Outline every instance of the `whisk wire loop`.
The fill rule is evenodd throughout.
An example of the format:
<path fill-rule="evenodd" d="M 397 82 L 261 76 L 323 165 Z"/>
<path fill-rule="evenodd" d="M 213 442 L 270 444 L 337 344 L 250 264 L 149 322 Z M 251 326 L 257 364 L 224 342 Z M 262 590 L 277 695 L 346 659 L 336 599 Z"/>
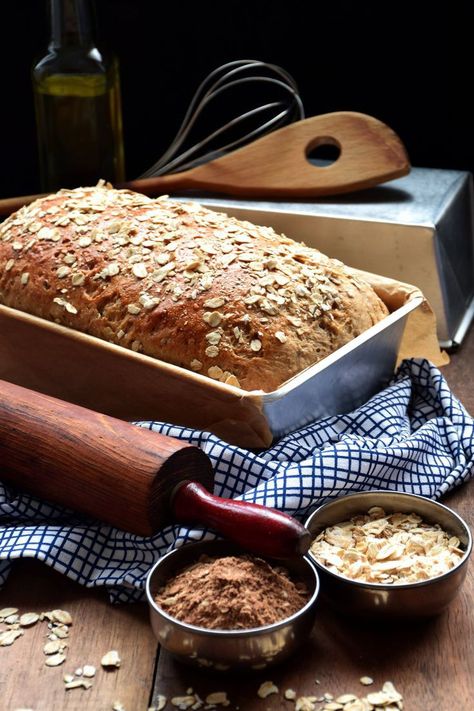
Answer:
<path fill-rule="evenodd" d="M 185 170 L 216 158 L 249 142 L 255 138 L 287 123 L 304 118 L 304 108 L 295 80 L 287 71 L 277 65 L 257 60 L 245 59 L 229 62 L 213 70 L 201 83 L 192 99 L 181 124 L 171 144 L 158 160 L 146 171 L 139 178 L 146 178 Z M 228 91 L 240 86 L 255 83 L 264 84 L 267 89 L 275 90 L 280 95 L 266 103 L 258 105 L 232 118 L 222 126 L 188 148 L 179 152 L 202 113 L 215 99 Z M 243 125 L 246 121 L 255 117 L 261 117 L 261 122 L 254 128 L 245 131 L 240 135 L 207 152 L 201 152 L 208 144 L 230 130 Z"/>

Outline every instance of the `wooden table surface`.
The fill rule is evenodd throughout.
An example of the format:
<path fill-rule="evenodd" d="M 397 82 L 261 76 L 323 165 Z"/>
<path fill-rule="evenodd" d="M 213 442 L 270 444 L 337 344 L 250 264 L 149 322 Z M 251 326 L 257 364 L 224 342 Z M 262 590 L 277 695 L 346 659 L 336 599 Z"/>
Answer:
<path fill-rule="evenodd" d="M 158 693 L 168 697 L 167 709 L 176 709 L 170 702 L 171 697 L 185 694 L 190 687 L 203 698 L 211 692 L 226 691 L 231 702 L 227 708 L 244 711 L 291 710 L 295 704 L 282 698 L 284 690 L 292 687 L 298 695 L 319 696 L 326 692 L 333 694 L 352 693 L 361 696 L 390 680 L 402 694 L 408 711 L 450 711 L 473 708 L 474 701 L 474 620 L 471 607 L 474 596 L 474 564 L 471 560 L 463 590 L 446 612 L 433 619 L 390 623 L 359 621 L 336 614 L 322 603 L 309 641 L 290 661 L 265 672 L 218 676 L 183 666 L 158 649 L 147 620 L 147 610 L 144 604 L 114 606 L 109 604 L 105 593 L 83 589 L 36 561 L 14 562 L 14 568 L 0 595 L 0 607 L 17 606 L 21 612 L 66 608 L 73 617 L 66 664 L 55 668 L 45 667 L 42 648 L 46 640 L 46 623 L 38 623 L 11 646 L 0 648 L 0 711 L 27 709 L 35 711 L 111 711 L 117 701 L 128 711 L 144 711 L 157 702 Z M 474 414 L 474 328 L 444 371 L 451 387 L 470 412 Z M 444 499 L 474 527 L 474 485 L 469 482 Z M 92 688 L 65 691 L 62 676 L 85 664 L 97 666 L 97 672 Z M 115 671 L 106 672 L 100 666 L 101 655 L 112 649 L 119 650 L 122 666 Z M 281 692 L 262 700 L 256 693 L 261 682 L 271 679 Z M 370 675 L 376 683 L 371 687 L 361 687 L 359 677 Z"/>

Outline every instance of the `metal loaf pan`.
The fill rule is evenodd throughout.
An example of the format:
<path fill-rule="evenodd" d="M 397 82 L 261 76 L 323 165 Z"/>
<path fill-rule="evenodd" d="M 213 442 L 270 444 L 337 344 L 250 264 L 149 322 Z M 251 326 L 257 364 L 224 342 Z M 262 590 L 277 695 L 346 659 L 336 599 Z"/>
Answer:
<path fill-rule="evenodd" d="M 402 297 L 398 303 L 386 303 L 392 312 L 383 320 L 328 357 L 293 377 L 273 392 L 254 391 L 250 392 L 214 381 L 209 378 L 5 306 L 0 306 L 0 378 L 122 419 L 133 420 L 158 420 L 211 431 L 231 443 L 250 448 L 268 447 L 274 439 L 319 418 L 349 411 L 361 404 L 386 384 L 393 373 L 406 319 L 424 300 L 420 292 L 415 291 L 408 298 Z"/>

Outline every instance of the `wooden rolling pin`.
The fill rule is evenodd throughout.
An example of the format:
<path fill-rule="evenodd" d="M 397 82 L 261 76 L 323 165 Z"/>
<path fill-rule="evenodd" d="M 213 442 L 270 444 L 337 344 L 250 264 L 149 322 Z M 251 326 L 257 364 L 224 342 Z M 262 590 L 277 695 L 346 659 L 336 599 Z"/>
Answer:
<path fill-rule="evenodd" d="M 335 112 L 301 120 L 272 132 L 226 155 L 188 170 L 156 177 L 135 180 L 117 185 L 118 188 L 127 188 L 152 196 L 175 191 L 202 190 L 246 197 L 285 198 L 315 197 L 338 194 L 368 188 L 383 182 L 406 175 L 411 168 L 404 145 L 392 129 L 372 116 L 355 112 Z M 323 144 L 332 144 L 340 149 L 340 157 L 328 167 L 315 166 L 308 161 L 308 153 Z M 0 200 L 0 215 L 8 215 L 41 196 L 31 195 Z"/>
<path fill-rule="evenodd" d="M 211 527 L 245 548 L 261 555 L 285 558 L 304 553 L 309 545 L 309 534 L 303 526 L 287 514 L 262 506 L 212 496 L 213 474 L 210 460 L 199 448 L 131 424 L 0 380 L 0 479 L 40 497 L 79 511 L 125 530 L 144 536 L 150 536 L 174 520 L 185 523 L 199 523 Z"/>

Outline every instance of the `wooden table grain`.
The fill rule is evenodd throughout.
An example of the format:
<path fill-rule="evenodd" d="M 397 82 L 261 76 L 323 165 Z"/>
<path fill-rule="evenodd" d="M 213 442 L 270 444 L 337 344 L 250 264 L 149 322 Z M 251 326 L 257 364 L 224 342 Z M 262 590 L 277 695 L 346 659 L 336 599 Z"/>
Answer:
<path fill-rule="evenodd" d="M 73 618 L 69 636 L 66 662 L 59 667 L 46 668 L 43 647 L 47 640 L 47 623 L 43 622 L 26 629 L 24 635 L 11 646 L 0 648 L 0 711 L 13 711 L 17 709 L 30 709 L 34 711 L 75 711 L 79 709 L 98 711 L 111 711 L 114 702 L 120 702 L 127 711 L 147 709 L 155 671 L 157 644 L 149 625 L 146 605 L 110 605 L 104 591 L 87 590 L 37 561 L 24 560 L 14 563 L 14 568 L 0 594 L 0 608 L 10 606 L 19 608 L 20 612 L 38 612 L 56 609 L 68 610 Z M 72 673 L 86 664 L 94 665 L 97 669 L 91 689 L 75 689 L 65 692 L 63 678 L 64 673 Z M 100 664 L 101 657 L 110 650 L 117 650 L 122 660 L 120 668 L 113 671 L 105 671 Z"/>
<path fill-rule="evenodd" d="M 105 592 L 87 590 L 64 578 L 37 561 L 24 560 L 16 563 L 6 584 L 0 592 L 0 606 L 18 606 L 22 612 L 60 608 L 67 609 L 73 617 L 66 663 L 58 668 L 45 668 L 42 648 L 46 639 L 45 623 L 37 624 L 12 646 L 0 649 L 0 711 L 27 709 L 38 711 L 111 711 L 115 702 L 120 702 L 126 711 L 144 711 L 155 703 L 159 693 L 168 697 L 167 709 L 174 709 L 169 699 L 184 694 L 190 687 L 203 698 L 211 692 L 226 691 L 230 700 L 229 710 L 264 711 L 291 710 L 295 705 L 283 698 L 284 690 L 291 688 L 300 696 L 320 696 L 326 692 L 333 694 L 354 693 L 361 696 L 390 680 L 403 695 L 406 711 L 451 711 L 472 708 L 474 696 L 474 617 L 472 611 L 474 596 L 474 565 L 471 561 L 462 591 L 446 611 L 438 617 L 422 621 L 387 623 L 356 620 L 334 612 L 322 603 L 310 639 L 292 659 L 273 669 L 263 672 L 218 675 L 184 666 L 176 662 L 164 651 L 158 650 L 150 628 L 145 604 L 110 606 Z M 474 328 L 444 371 L 450 386 L 470 412 L 474 414 Z M 446 503 L 457 511 L 474 527 L 474 484 L 466 483 L 444 499 Z M 87 663 L 98 668 L 92 689 L 65 691 L 61 676 Z M 106 672 L 99 667 L 101 655 L 112 648 L 118 650 L 123 660 L 119 670 Z M 259 685 L 269 679 L 279 687 L 279 693 L 262 699 L 256 695 Z M 369 689 L 360 685 L 359 677 L 369 675 L 376 683 Z"/>

